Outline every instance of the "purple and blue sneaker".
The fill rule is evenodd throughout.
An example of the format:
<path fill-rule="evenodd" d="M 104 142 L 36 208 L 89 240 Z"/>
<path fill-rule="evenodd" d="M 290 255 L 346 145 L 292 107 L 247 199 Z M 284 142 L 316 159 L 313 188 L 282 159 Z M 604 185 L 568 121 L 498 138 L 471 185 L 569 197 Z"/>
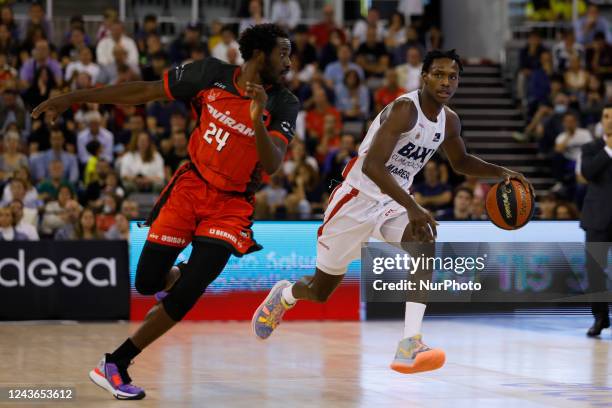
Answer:
<path fill-rule="evenodd" d="M 282 296 L 282 292 L 285 287 L 288 287 L 292 284 L 286 280 L 281 280 L 275 284 L 266 298 L 260 305 L 255 312 L 252 319 L 252 329 L 257 338 L 263 340 L 268 338 L 280 323 L 285 312 L 296 304 L 288 304 Z"/>
<path fill-rule="evenodd" d="M 107 354 L 100 361 L 97 367 L 89 372 L 89 377 L 94 383 L 110 392 L 117 400 L 139 400 L 145 398 L 145 393 L 143 389 L 131 384 L 131 380 L 126 369 L 121 369 L 115 364 L 107 361 Z"/>

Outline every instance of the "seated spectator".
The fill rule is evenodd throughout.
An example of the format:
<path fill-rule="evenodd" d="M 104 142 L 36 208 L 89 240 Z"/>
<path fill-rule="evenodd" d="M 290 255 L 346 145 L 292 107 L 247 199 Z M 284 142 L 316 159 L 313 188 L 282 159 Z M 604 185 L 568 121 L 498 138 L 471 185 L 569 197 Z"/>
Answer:
<path fill-rule="evenodd" d="M 336 85 L 335 94 L 336 92 L 336 108 L 341 112 L 344 121 L 363 121 L 369 117 L 370 113 L 370 97 L 368 88 L 362 84 L 358 72 L 353 70 L 348 70 L 345 74 L 343 82 Z"/>
<path fill-rule="evenodd" d="M 112 170 L 109 162 L 103 159 L 97 161 L 94 171 L 91 176 L 87 177 L 89 182 L 85 181 L 85 186 L 86 190 L 81 200 L 88 205 L 96 208 L 101 207 L 102 204 L 100 198 L 105 189 L 107 176 L 112 172 Z"/>
<path fill-rule="evenodd" d="M 559 202 L 554 208 L 554 220 L 574 220 L 579 219 L 579 214 L 574 204 L 567 202 Z"/>
<path fill-rule="evenodd" d="M 367 33 L 370 28 L 373 28 L 374 38 L 374 42 L 384 41 L 385 31 L 385 24 L 380 18 L 380 13 L 378 9 L 374 7 L 369 7 L 366 18 L 358 20 L 354 25 L 352 31 L 353 47 L 356 47 L 365 42 L 366 42 L 368 34 Z"/>
<path fill-rule="evenodd" d="M 417 203 L 427 209 L 433 212 L 445 209 L 451 205 L 452 197 L 452 190 L 450 186 L 441 182 L 437 163 L 433 161 L 428 161 L 424 168 L 424 182 L 415 186 L 414 192 L 414 196 Z"/>
<path fill-rule="evenodd" d="M 46 236 L 53 237 L 56 232 L 66 223 L 66 218 L 65 213 L 67 210 L 68 203 L 74 200 L 74 191 L 68 186 L 64 185 L 59 187 L 56 200 L 47 202 L 43 209 L 41 227 L 41 235 Z"/>
<path fill-rule="evenodd" d="M 389 68 L 386 73 L 384 86 L 380 88 L 376 91 L 374 99 L 375 101 L 375 114 L 378 114 L 386 106 L 408 91 L 399 85 L 398 73 L 394 68 Z"/>
<path fill-rule="evenodd" d="M 313 93 L 314 107 L 307 112 L 306 117 L 306 130 L 308 135 L 307 142 L 307 149 L 316 151 L 315 156 L 319 162 L 322 162 L 327 153 L 329 148 L 336 147 L 339 143 L 339 138 L 342 127 L 342 121 L 340 112 L 334 107 L 330 105 L 324 88 L 319 84 L 313 87 Z"/>
<path fill-rule="evenodd" d="M 290 155 L 288 159 L 284 161 L 282 166 L 284 174 L 287 179 L 290 183 L 293 181 L 291 177 L 294 173 L 297 166 L 304 162 L 311 166 L 318 173 L 319 168 L 317 161 L 314 157 L 308 155 L 304 144 L 301 140 L 294 138 L 289 147 Z"/>
<path fill-rule="evenodd" d="M 587 129 L 579 128 L 578 118 L 574 112 L 567 112 L 563 118 L 563 122 L 564 132 L 558 135 L 555 142 L 555 149 L 556 155 L 553 161 L 553 175 L 557 182 L 552 189 L 554 191 L 560 191 L 564 183 L 571 182 L 574 178 L 576 163 L 581 153 L 581 146 L 592 140 L 592 135 Z"/>
<path fill-rule="evenodd" d="M 569 98 L 566 94 L 560 93 L 554 98 L 553 112 L 544 122 L 541 136 L 539 139 L 539 154 L 545 156 L 549 156 L 554 149 L 556 138 L 563 130 L 563 119 L 569 108 Z"/>
<path fill-rule="evenodd" d="M 6 2 L 1 6 L 0 13 L 0 20 L 7 28 L 13 38 L 17 39 L 21 38 L 20 33 L 20 28 L 16 22 L 14 16 L 11 6 Z"/>
<path fill-rule="evenodd" d="M 317 63 L 317 51 L 315 47 L 309 42 L 308 33 L 308 29 L 305 25 L 301 25 L 297 27 L 295 32 L 294 39 L 291 50 L 293 55 L 298 55 L 302 66 L 306 66 Z"/>
<path fill-rule="evenodd" d="M 50 149 L 34 155 L 30 156 L 30 167 L 32 174 L 33 180 L 37 183 L 50 176 L 49 171 L 49 165 L 54 160 L 60 160 L 63 164 L 64 173 L 61 177 L 74 185 L 78 182 L 79 176 L 79 170 L 76 156 L 64 150 L 64 144 L 65 142 L 64 133 L 60 127 L 55 126 L 50 129 Z"/>
<path fill-rule="evenodd" d="M 5 132 L 3 139 L 4 151 L 0 155 L 0 182 L 8 180 L 19 167 L 28 166 L 28 160 L 26 156 L 19 152 L 20 137 L 18 133 L 14 131 Z"/>
<path fill-rule="evenodd" d="M 249 14 L 248 18 L 241 19 L 239 26 L 239 36 L 244 31 L 251 26 L 261 24 L 267 23 L 270 21 L 263 16 L 263 5 L 261 0 L 250 0 L 248 8 Z"/>
<path fill-rule="evenodd" d="M 36 42 L 32 51 L 32 57 L 25 61 L 20 70 L 20 78 L 22 82 L 22 89 L 26 89 L 36 83 L 35 78 L 37 70 L 42 67 L 47 67 L 50 72 L 50 77 L 52 77 L 56 84 L 62 84 L 62 71 L 61 66 L 57 60 L 53 59 L 50 55 L 49 42 L 43 39 Z"/>
<path fill-rule="evenodd" d="M 195 23 L 189 23 L 184 32 L 180 34 L 178 38 L 171 43 L 170 50 L 170 57 L 172 64 L 178 65 L 184 63 L 190 56 L 192 50 L 197 49 L 208 50 L 208 45 L 202 41 L 201 37 L 202 35 L 200 25 Z M 213 41 L 211 41 L 211 47 L 213 47 Z"/>
<path fill-rule="evenodd" d="M 564 75 L 565 83 L 565 87 L 568 92 L 572 95 L 576 96 L 586 88 L 589 78 L 589 73 L 582 67 L 580 58 L 577 56 L 573 56 L 569 58 L 568 68 Z"/>
<path fill-rule="evenodd" d="M 24 218 L 24 205 L 20 200 L 14 199 L 9 205 L 13 218 L 13 224 L 17 232 L 22 233 L 26 236 L 28 241 L 37 241 L 40 239 L 37 230 L 35 226 L 27 222 Z"/>
<path fill-rule="evenodd" d="M 319 52 L 318 63 L 319 68 L 324 72 L 329 64 L 338 60 L 339 50 L 342 44 L 344 44 L 342 33 L 340 30 L 333 30 L 329 35 L 329 42 L 324 45 Z"/>
<path fill-rule="evenodd" d="M 91 79 L 91 84 L 96 85 L 101 74 L 101 69 L 99 65 L 93 61 L 93 52 L 87 47 L 82 47 L 78 52 L 78 59 L 69 63 L 66 68 L 65 79 L 67 83 L 71 84 L 72 90 L 77 89 L 76 80 L 78 74 L 84 72 L 88 74 Z"/>
<path fill-rule="evenodd" d="M 539 199 L 539 211 L 536 217 L 541 220 L 550 220 L 554 219 L 555 215 L 555 208 L 558 202 L 556 194 L 552 192 L 548 192 L 548 193 Z"/>
<path fill-rule="evenodd" d="M 142 74 L 142 79 L 145 81 L 157 81 L 161 80 L 166 70 L 169 66 L 169 62 L 168 57 L 166 53 L 162 51 L 154 53 L 150 55 L 150 64 L 143 67 Z"/>
<path fill-rule="evenodd" d="M 162 44 L 161 37 L 156 33 L 151 33 L 146 37 L 145 48 L 140 51 L 139 64 L 143 67 L 151 64 L 153 56 L 157 54 L 160 54 L 165 57 L 164 45 Z"/>
<path fill-rule="evenodd" d="M 439 49 L 443 49 L 444 39 L 443 33 L 439 27 L 435 26 L 431 26 L 425 36 L 426 44 L 426 49 L 429 51 Z"/>
<path fill-rule="evenodd" d="M 35 225 L 38 218 L 37 211 L 39 203 L 36 190 L 28 181 L 17 175 L 10 180 L 10 181 L 4 188 L 2 199 L 1 206 L 6 206 L 16 199 L 22 201 L 26 209 L 26 220 L 34 225 Z"/>
<path fill-rule="evenodd" d="M 31 118 L 29 113 L 24 106 L 23 102 L 17 90 L 12 87 L 7 87 L 2 94 L 2 103 L 0 103 L 0 132 L 7 132 L 13 123 L 17 129 L 14 129 L 25 136 L 29 135 L 31 127 Z"/>
<path fill-rule="evenodd" d="M 553 47 L 552 52 L 554 60 L 554 69 L 558 72 L 565 72 L 569 67 L 569 62 L 572 57 L 578 57 L 579 67 L 585 59 L 585 50 L 584 46 L 576 42 L 575 36 L 573 30 L 567 30 L 563 36 L 563 40 L 558 43 Z"/>
<path fill-rule="evenodd" d="M 324 76 L 328 86 L 332 88 L 337 84 L 343 82 L 345 74 L 348 70 L 355 70 L 359 75 L 361 80 L 365 80 L 365 75 L 363 69 L 358 65 L 352 62 L 351 63 L 352 53 L 352 48 L 347 44 L 341 44 L 338 50 L 338 61 L 329 64 L 325 69 Z"/>
<path fill-rule="evenodd" d="M 115 216 L 115 222 L 110 228 L 103 236 L 108 240 L 121 240 L 130 241 L 130 233 L 129 222 L 125 216 L 121 213 L 117 213 Z"/>
<path fill-rule="evenodd" d="M 331 41 L 330 35 L 335 32 L 340 35 L 340 43 L 345 43 L 346 39 L 341 27 L 336 24 L 335 17 L 335 11 L 332 4 L 327 3 L 321 8 L 323 19 L 310 27 L 309 32 L 314 41 L 316 47 L 320 50 Z"/>
<path fill-rule="evenodd" d="M 278 24 L 287 31 L 293 31 L 301 19 L 301 14 L 302 10 L 297 0 L 275 0 L 272 6 L 271 17 L 272 22 Z"/>
<path fill-rule="evenodd" d="M 48 18 L 46 17 L 46 13 L 43 7 L 42 3 L 37 2 L 33 2 L 30 6 L 28 13 L 28 20 L 26 20 L 24 25 L 22 28 L 22 33 L 27 33 L 33 29 L 38 28 L 42 30 L 44 34 L 45 38 L 53 38 L 53 32 L 52 25 Z"/>
<path fill-rule="evenodd" d="M 93 182 L 97 181 L 97 176 L 96 171 L 102 150 L 101 144 L 96 140 L 92 140 L 86 145 L 86 150 L 90 156 L 85 165 L 84 170 L 84 175 L 83 179 L 85 186 L 89 185 Z"/>
<path fill-rule="evenodd" d="M 472 202 L 470 210 L 471 214 L 471 220 L 489 220 L 486 212 L 485 203 L 485 198 L 474 196 Z"/>
<path fill-rule="evenodd" d="M 103 158 L 109 162 L 112 162 L 113 158 L 114 135 L 105 128 L 101 126 L 102 116 L 98 111 L 90 111 L 85 116 L 85 120 L 87 124 L 87 128 L 78 133 L 77 138 L 77 143 L 78 157 L 82 165 L 86 165 L 91 155 L 87 150 L 86 147 L 90 141 L 95 140 L 99 142 L 102 148 L 101 158 Z"/>
<path fill-rule="evenodd" d="M 527 90 L 528 116 L 531 118 L 539 105 L 548 101 L 551 91 L 551 78 L 554 72 L 552 61 L 552 56 L 550 52 L 546 51 L 541 54 L 540 61 L 540 67 L 533 70 L 529 76 Z"/>
<path fill-rule="evenodd" d="M 54 236 L 54 240 L 73 240 L 77 239 L 76 234 L 76 226 L 79 221 L 79 217 L 82 210 L 82 208 L 79 203 L 75 200 L 69 200 L 65 205 L 65 209 L 60 216 L 63 222 L 62 226 L 55 232 Z"/>
<path fill-rule="evenodd" d="M 377 39 L 376 29 L 373 27 L 369 27 L 367 33 L 365 41 L 360 44 L 356 52 L 356 63 L 362 67 L 365 73 L 366 77 L 382 77 L 390 65 L 390 57 L 383 42 Z"/>
<path fill-rule="evenodd" d="M 466 181 L 460 185 L 468 188 L 472 190 L 475 199 L 476 198 L 485 199 L 487 194 L 490 189 L 489 185 L 481 182 L 479 178 L 474 176 L 466 176 Z"/>
<path fill-rule="evenodd" d="M 172 134 L 171 141 L 172 143 L 170 152 L 163 157 L 166 169 L 166 178 L 169 179 L 181 165 L 189 160 L 188 143 L 186 133 L 179 131 L 177 131 Z"/>
<path fill-rule="evenodd" d="M 119 171 L 122 182 L 127 191 L 154 192 L 159 192 L 163 186 L 164 180 L 164 163 L 162 158 L 151 141 L 150 136 L 145 132 L 141 132 L 137 137 L 133 137 L 128 148 L 128 152 L 122 157 Z"/>
<path fill-rule="evenodd" d="M 287 215 L 291 218 L 295 218 L 306 219 L 310 217 L 315 208 L 320 208 L 321 194 L 318 188 L 319 184 L 319 177 L 315 170 L 306 163 L 303 163 L 296 168 L 291 185 L 291 191 L 286 200 Z"/>
<path fill-rule="evenodd" d="M 580 110 L 583 116 L 585 125 L 588 126 L 598 123 L 605 105 L 606 100 L 605 95 L 605 86 L 598 76 L 594 75 L 589 75 L 588 83 L 584 92 L 579 95 L 579 102 Z M 597 137 L 602 135 L 595 134 Z"/>
<path fill-rule="evenodd" d="M 67 180 L 63 178 L 64 172 L 64 167 L 61 160 L 52 160 L 49 165 L 49 177 L 40 182 L 37 188 L 39 194 L 39 198 L 45 203 L 57 199 L 58 191 L 61 186 L 66 186 L 75 192 L 75 186 L 73 185 Z"/>
<path fill-rule="evenodd" d="M 104 180 L 104 185 L 101 191 L 101 195 L 106 195 L 110 194 L 115 195 L 121 199 L 125 198 L 125 191 L 121 184 L 120 179 L 117 173 L 111 170 L 106 176 Z"/>
<path fill-rule="evenodd" d="M 146 123 L 147 129 L 152 136 L 158 140 L 166 137 L 174 130 L 187 132 L 186 125 L 186 119 L 189 114 L 183 102 L 176 101 L 157 101 L 150 103 L 147 109 L 147 116 Z"/>
<path fill-rule="evenodd" d="M 10 208 L 6 207 L 0 207 L 0 241 L 25 241 L 29 239 L 26 234 L 17 230 L 13 223 L 13 216 Z"/>
<path fill-rule="evenodd" d="M 75 226 L 75 233 L 73 239 L 80 240 L 94 240 L 103 238 L 99 232 L 96 225 L 95 214 L 93 210 L 88 208 L 84 208 L 81 212 L 79 216 L 78 221 Z"/>
<path fill-rule="evenodd" d="M 75 27 L 71 29 L 68 42 L 60 48 L 59 57 L 62 66 L 66 67 L 70 63 L 78 60 L 80 52 L 84 49 L 89 49 L 91 54 L 93 55 L 93 49 L 89 48 L 86 39 L 86 35 L 84 29 L 81 27 Z"/>
<path fill-rule="evenodd" d="M 588 8 L 585 16 L 577 20 L 574 25 L 575 35 L 578 42 L 583 45 L 587 45 L 591 43 L 595 40 L 596 33 L 600 32 L 604 34 L 604 41 L 612 42 L 612 31 L 610 31 L 609 23 L 605 17 L 600 15 L 598 6 L 592 3 Z"/>
<path fill-rule="evenodd" d="M 472 220 L 472 213 L 471 213 L 473 197 L 473 192 L 469 188 L 461 186 L 455 189 L 453 203 L 453 208 L 446 211 L 442 216 L 438 217 L 439 220 L 450 221 L 463 221 Z"/>
<path fill-rule="evenodd" d="M 398 76 L 398 84 L 408 92 L 415 90 L 420 89 L 421 85 L 422 59 L 419 49 L 416 47 L 410 47 L 407 51 L 407 63 L 399 65 L 395 68 Z"/>
<path fill-rule="evenodd" d="M 270 177 L 270 182 L 255 195 L 256 206 L 255 212 L 257 219 L 283 218 L 280 215 L 285 213 L 285 200 L 288 193 L 285 184 L 285 179 L 282 172 L 278 171 Z"/>
<path fill-rule="evenodd" d="M 30 109 L 32 109 L 49 98 L 51 91 L 58 86 L 55 80 L 52 73 L 48 67 L 43 66 L 36 69 L 33 80 L 29 86 L 22 95 L 23 100 L 26 106 Z"/>
<path fill-rule="evenodd" d="M 128 199 L 124 199 L 121 205 L 121 213 L 126 216 L 126 218 L 130 221 L 139 219 L 140 215 L 139 214 L 139 207 L 138 202 Z"/>
<path fill-rule="evenodd" d="M 612 45 L 606 41 L 605 33 L 599 32 L 595 34 L 595 38 L 592 44 L 587 50 L 586 57 L 587 69 L 594 74 L 598 76 L 604 81 L 612 79 Z"/>
<path fill-rule="evenodd" d="M 144 52 L 147 50 L 146 41 L 150 36 L 159 36 L 159 32 L 160 30 L 158 22 L 157 15 L 153 14 L 148 14 L 144 17 L 142 25 L 136 33 L 135 37 L 139 51 Z"/>
<path fill-rule="evenodd" d="M 115 63 L 114 49 L 119 45 L 127 54 L 126 63 L 132 66 L 137 66 L 138 64 L 139 57 L 137 45 L 133 39 L 124 34 L 124 28 L 122 22 L 116 21 L 110 27 L 110 35 L 100 40 L 96 48 L 96 59 L 99 64 L 104 65 L 110 65 Z"/>
<path fill-rule="evenodd" d="M 396 66 L 403 64 L 407 62 L 407 55 L 408 49 L 413 48 L 417 48 L 420 55 L 424 55 L 425 49 L 419 38 L 419 34 L 415 26 L 412 25 L 406 28 L 406 39 L 403 44 L 396 48 L 393 52 L 393 61 Z"/>
<path fill-rule="evenodd" d="M 226 25 L 221 32 L 221 41 L 211 50 L 211 54 L 213 57 L 230 64 L 239 65 L 243 64 L 244 60 L 240 54 L 238 41 L 236 41 L 236 37 L 230 25 Z"/>
<path fill-rule="evenodd" d="M 326 157 L 322 171 L 325 177 L 324 184 L 327 186 L 331 185 L 334 181 L 339 182 L 344 179 L 342 173 L 350 161 L 357 156 L 358 153 L 355 138 L 351 135 L 347 134 L 342 136 L 339 147 L 331 150 Z M 316 166 L 312 169 L 316 171 Z"/>
<path fill-rule="evenodd" d="M 406 38 L 405 18 L 403 14 L 396 11 L 391 15 L 389 27 L 386 30 L 384 43 L 388 50 L 392 51 L 405 42 Z"/>
<path fill-rule="evenodd" d="M 9 83 L 17 81 L 18 75 L 18 71 L 8 62 L 14 60 L 11 49 L 10 38 L 4 38 L 9 35 L 6 26 L 0 24 L 0 94 L 8 87 Z"/>
<path fill-rule="evenodd" d="M 101 212 L 96 215 L 96 226 L 98 231 L 102 234 L 106 232 L 114 225 L 115 221 L 115 216 L 119 209 L 121 200 L 119 196 L 112 194 L 104 194 L 102 198 L 103 206 Z"/>
<path fill-rule="evenodd" d="M 519 72 L 517 78 L 517 86 L 516 90 L 518 99 L 523 99 L 527 98 L 527 86 L 529 77 L 533 71 L 541 67 L 541 55 L 546 51 L 546 47 L 542 43 L 541 37 L 538 31 L 534 29 L 529 34 L 526 45 L 520 50 L 519 59 Z"/>

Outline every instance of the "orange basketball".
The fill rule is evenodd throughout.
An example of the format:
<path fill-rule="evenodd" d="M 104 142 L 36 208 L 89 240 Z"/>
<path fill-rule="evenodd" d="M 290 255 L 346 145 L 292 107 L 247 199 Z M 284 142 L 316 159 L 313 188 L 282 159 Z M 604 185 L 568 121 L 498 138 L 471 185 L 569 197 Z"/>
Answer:
<path fill-rule="evenodd" d="M 527 224 L 533 215 L 535 207 L 533 197 L 528 187 L 518 180 L 512 179 L 508 186 L 503 182 L 498 183 L 493 186 L 487 194 L 486 201 L 486 211 L 489 218 L 497 227 L 507 230 L 514 230 L 522 227 Z"/>

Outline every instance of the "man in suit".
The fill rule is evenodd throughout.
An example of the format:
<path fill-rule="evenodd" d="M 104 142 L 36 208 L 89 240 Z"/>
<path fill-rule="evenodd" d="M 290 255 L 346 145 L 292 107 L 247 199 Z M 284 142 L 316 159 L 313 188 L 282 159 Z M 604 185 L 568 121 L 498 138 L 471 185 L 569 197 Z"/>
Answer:
<path fill-rule="evenodd" d="M 586 231 L 586 242 L 608 243 L 589 246 L 586 252 L 586 266 L 589 282 L 590 292 L 601 292 L 606 290 L 607 276 L 605 272 L 607 261 L 607 256 L 612 240 L 612 104 L 607 104 L 602 113 L 602 121 L 604 132 L 603 138 L 593 141 L 582 146 L 582 152 L 581 173 L 589 182 L 583 206 L 580 226 Z M 595 321 L 593 325 L 587 332 L 588 336 L 598 336 L 604 328 L 610 327 L 608 303 L 602 302 L 593 302 L 591 306 Z"/>

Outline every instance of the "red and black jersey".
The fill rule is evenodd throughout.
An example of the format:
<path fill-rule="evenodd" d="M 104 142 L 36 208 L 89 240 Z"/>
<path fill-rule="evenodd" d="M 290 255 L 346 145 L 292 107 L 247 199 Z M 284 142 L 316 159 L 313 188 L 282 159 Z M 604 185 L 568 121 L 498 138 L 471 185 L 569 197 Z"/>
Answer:
<path fill-rule="evenodd" d="M 239 87 L 236 82 L 240 70 L 239 66 L 227 64 L 217 59 L 210 57 L 203 60 L 183 65 L 168 71 L 164 74 L 164 87 L 168 98 L 181 100 L 189 104 L 198 116 L 198 122 L 190 137 L 188 150 L 192 161 L 205 180 L 220 190 L 245 192 L 253 189 L 262 175 L 256 148 L 255 134 L 249 111 L 251 101 Z M 268 97 L 263 120 L 269 134 L 274 137 L 278 137 L 289 143 L 293 136 L 296 119 L 299 109 L 299 101 L 291 92 L 281 85 L 274 85 L 266 90 Z"/>

